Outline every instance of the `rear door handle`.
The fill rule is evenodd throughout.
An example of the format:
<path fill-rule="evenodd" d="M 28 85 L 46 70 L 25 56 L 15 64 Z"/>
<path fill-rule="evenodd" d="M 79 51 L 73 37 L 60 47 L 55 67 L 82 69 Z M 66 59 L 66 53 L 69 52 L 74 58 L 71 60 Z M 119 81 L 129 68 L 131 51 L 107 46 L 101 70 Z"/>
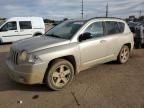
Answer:
<path fill-rule="evenodd" d="M 105 40 L 101 40 L 100 43 L 105 43 L 107 41 Z"/>
<path fill-rule="evenodd" d="M 17 32 L 19 31 L 14 31 Z"/>

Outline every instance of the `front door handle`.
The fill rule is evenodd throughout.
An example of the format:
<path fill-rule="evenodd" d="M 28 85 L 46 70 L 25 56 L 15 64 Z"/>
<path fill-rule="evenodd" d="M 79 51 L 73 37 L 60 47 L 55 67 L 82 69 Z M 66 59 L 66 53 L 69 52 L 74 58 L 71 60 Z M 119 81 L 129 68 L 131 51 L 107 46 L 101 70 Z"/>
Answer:
<path fill-rule="evenodd" d="M 14 31 L 17 32 L 19 31 Z"/>

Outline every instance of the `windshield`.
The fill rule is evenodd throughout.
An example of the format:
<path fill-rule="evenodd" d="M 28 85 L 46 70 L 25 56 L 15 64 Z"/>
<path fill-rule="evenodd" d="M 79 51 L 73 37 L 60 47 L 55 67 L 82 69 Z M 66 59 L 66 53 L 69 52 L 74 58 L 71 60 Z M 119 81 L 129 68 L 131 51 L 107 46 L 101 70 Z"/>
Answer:
<path fill-rule="evenodd" d="M 56 26 L 50 30 L 46 33 L 46 36 L 50 36 L 60 38 L 67 39 L 71 39 L 76 32 L 81 28 L 84 23 L 84 21 L 68 21 L 64 22 Z"/>

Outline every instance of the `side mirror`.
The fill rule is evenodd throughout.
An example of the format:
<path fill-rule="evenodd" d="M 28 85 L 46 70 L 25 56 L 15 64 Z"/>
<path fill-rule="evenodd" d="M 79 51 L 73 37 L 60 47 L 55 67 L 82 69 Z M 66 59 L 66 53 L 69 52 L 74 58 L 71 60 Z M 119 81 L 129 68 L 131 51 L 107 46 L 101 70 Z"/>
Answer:
<path fill-rule="evenodd" d="M 79 42 L 82 42 L 83 41 L 91 38 L 91 33 L 87 32 L 85 33 L 80 35 L 79 38 Z"/>

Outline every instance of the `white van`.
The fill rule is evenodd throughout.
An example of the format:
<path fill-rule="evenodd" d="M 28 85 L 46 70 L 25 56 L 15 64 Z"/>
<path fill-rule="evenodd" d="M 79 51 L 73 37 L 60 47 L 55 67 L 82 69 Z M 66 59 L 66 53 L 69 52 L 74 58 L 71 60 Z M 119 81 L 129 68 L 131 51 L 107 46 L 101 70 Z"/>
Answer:
<path fill-rule="evenodd" d="M 43 19 L 44 18 L 38 17 L 14 17 L 9 19 L 6 22 L 0 26 L 0 43 L 11 42 L 12 42 L 23 39 L 33 37 L 31 36 L 36 36 L 41 35 L 45 33 L 45 25 Z"/>

